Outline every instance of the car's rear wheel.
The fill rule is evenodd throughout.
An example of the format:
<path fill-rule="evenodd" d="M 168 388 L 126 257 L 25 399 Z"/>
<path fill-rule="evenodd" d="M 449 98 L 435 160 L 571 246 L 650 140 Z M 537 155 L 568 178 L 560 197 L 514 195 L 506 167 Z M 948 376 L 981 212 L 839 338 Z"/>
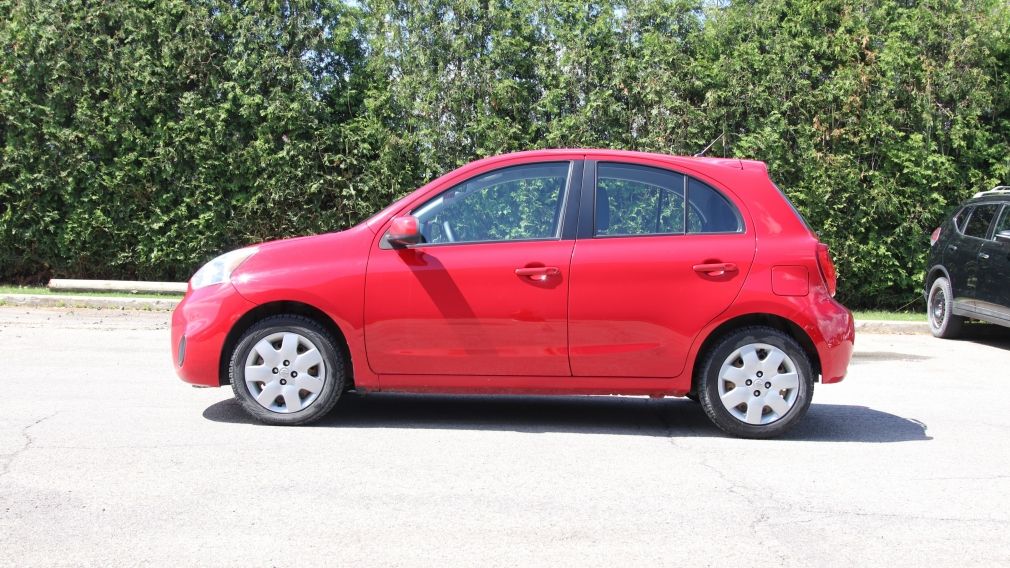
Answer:
<path fill-rule="evenodd" d="M 701 404 L 709 418 L 721 429 L 732 435 L 749 438 L 765 438 L 777 436 L 793 426 L 806 414 L 812 398 L 814 380 L 812 368 L 808 355 L 790 335 L 773 328 L 757 326 L 739 329 L 725 336 L 709 350 L 700 369 L 698 392 Z"/>
<path fill-rule="evenodd" d="M 300 425 L 319 419 L 331 410 L 344 390 L 345 370 L 344 357 L 331 334 L 313 320 L 300 316 L 280 315 L 267 318 L 250 327 L 238 342 L 230 358 L 230 376 L 235 396 L 245 410 L 260 421 L 281 425 Z"/>
<path fill-rule="evenodd" d="M 961 316 L 954 315 L 952 311 L 953 301 L 952 289 L 949 280 L 944 277 L 939 277 L 933 283 L 930 289 L 927 306 L 931 332 L 936 337 L 949 339 L 958 337 L 961 333 L 965 318 Z"/>

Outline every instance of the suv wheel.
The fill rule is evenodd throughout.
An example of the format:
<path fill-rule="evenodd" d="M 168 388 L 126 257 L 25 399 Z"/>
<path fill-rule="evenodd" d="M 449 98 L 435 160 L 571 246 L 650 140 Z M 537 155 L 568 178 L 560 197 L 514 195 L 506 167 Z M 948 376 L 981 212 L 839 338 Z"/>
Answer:
<path fill-rule="evenodd" d="M 767 438 L 781 434 L 798 422 L 805 414 L 811 402 L 813 391 L 813 372 L 808 356 L 802 348 L 792 337 L 776 329 L 767 327 L 748 327 L 732 332 L 716 344 L 709 352 L 700 369 L 698 392 L 701 404 L 709 418 L 721 429 L 732 435 L 749 438 Z"/>
<path fill-rule="evenodd" d="M 930 289 L 927 306 L 931 332 L 935 337 L 944 338 L 954 338 L 960 335 L 965 318 L 952 314 L 953 297 L 949 280 L 944 277 L 939 277 L 933 283 Z"/>
<path fill-rule="evenodd" d="M 343 354 L 338 350 L 332 336 L 313 320 L 301 316 L 281 315 L 266 318 L 246 331 L 233 351 L 230 362 L 230 378 L 236 398 L 247 412 L 262 422 L 280 425 L 300 425 L 319 419 L 333 408 L 344 389 L 345 367 Z"/>

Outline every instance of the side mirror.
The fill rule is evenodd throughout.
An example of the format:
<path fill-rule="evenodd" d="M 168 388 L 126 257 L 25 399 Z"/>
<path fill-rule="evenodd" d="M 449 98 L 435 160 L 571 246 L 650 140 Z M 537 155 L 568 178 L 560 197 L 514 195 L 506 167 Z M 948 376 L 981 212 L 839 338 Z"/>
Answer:
<path fill-rule="evenodd" d="M 415 216 L 409 215 L 394 218 L 389 228 L 386 233 L 386 241 L 395 248 L 400 248 L 415 244 L 422 242 L 422 235 L 420 231 L 419 222 Z"/>
<path fill-rule="evenodd" d="M 1010 230 L 1004 230 L 999 232 L 995 235 L 995 239 L 999 242 L 1004 243 L 1010 243 Z"/>

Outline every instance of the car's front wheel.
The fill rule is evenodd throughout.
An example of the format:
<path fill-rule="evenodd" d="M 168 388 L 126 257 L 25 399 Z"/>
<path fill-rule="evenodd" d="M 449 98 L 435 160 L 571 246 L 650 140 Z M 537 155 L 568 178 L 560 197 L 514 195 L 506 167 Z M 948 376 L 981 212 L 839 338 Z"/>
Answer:
<path fill-rule="evenodd" d="M 254 325 L 245 332 L 232 353 L 230 363 L 230 378 L 236 398 L 247 412 L 262 422 L 281 425 L 300 425 L 319 419 L 331 410 L 344 390 L 345 372 L 345 361 L 331 334 L 313 320 L 301 316 L 280 315 L 267 318 Z"/>
<path fill-rule="evenodd" d="M 948 279 L 944 277 L 939 277 L 932 284 L 928 297 L 928 317 L 932 334 L 936 337 L 946 339 L 955 338 L 960 335 L 965 318 L 953 314 L 952 310 L 953 302 L 952 288 Z"/>
<path fill-rule="evenodd" d="M 805 415 L 812 399 L 814 379 L 809 357 L 797 341 L 787 334 L 774 328 L 757 326 L 736 330 L 720 340 L 708 353 L 700 369 L 698 392 L 701 404 L 709 418 L 721 429 L 732 435 L 749 438 L 767 438 L 779 435 L 794 425 Z"/>

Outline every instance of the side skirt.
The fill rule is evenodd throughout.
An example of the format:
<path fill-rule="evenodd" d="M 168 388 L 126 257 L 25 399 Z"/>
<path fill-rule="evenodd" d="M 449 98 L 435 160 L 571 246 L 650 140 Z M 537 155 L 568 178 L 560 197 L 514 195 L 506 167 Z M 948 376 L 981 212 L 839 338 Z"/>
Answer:
<path fill-rule="evenodd" d="M 379 387 L 374 391 L 393 392 L 466 393 L 586 395 L 644 395 L 657 397 L 666 396 L 685 396 L 690 390 L 690 377 L 662 378 L 524 376 L 416 375 L 379 375 Z"/>
<path fill-rule="evenodd" d="M 1004 317 L 992 311 L 988 311 L 983 312 L 966 303 L 955 301 L 952 307 L 952 313 L 955 315 L 983 321 L 994 324 L 1003 326 L 1010 327 L 1010 317 Z"/>

